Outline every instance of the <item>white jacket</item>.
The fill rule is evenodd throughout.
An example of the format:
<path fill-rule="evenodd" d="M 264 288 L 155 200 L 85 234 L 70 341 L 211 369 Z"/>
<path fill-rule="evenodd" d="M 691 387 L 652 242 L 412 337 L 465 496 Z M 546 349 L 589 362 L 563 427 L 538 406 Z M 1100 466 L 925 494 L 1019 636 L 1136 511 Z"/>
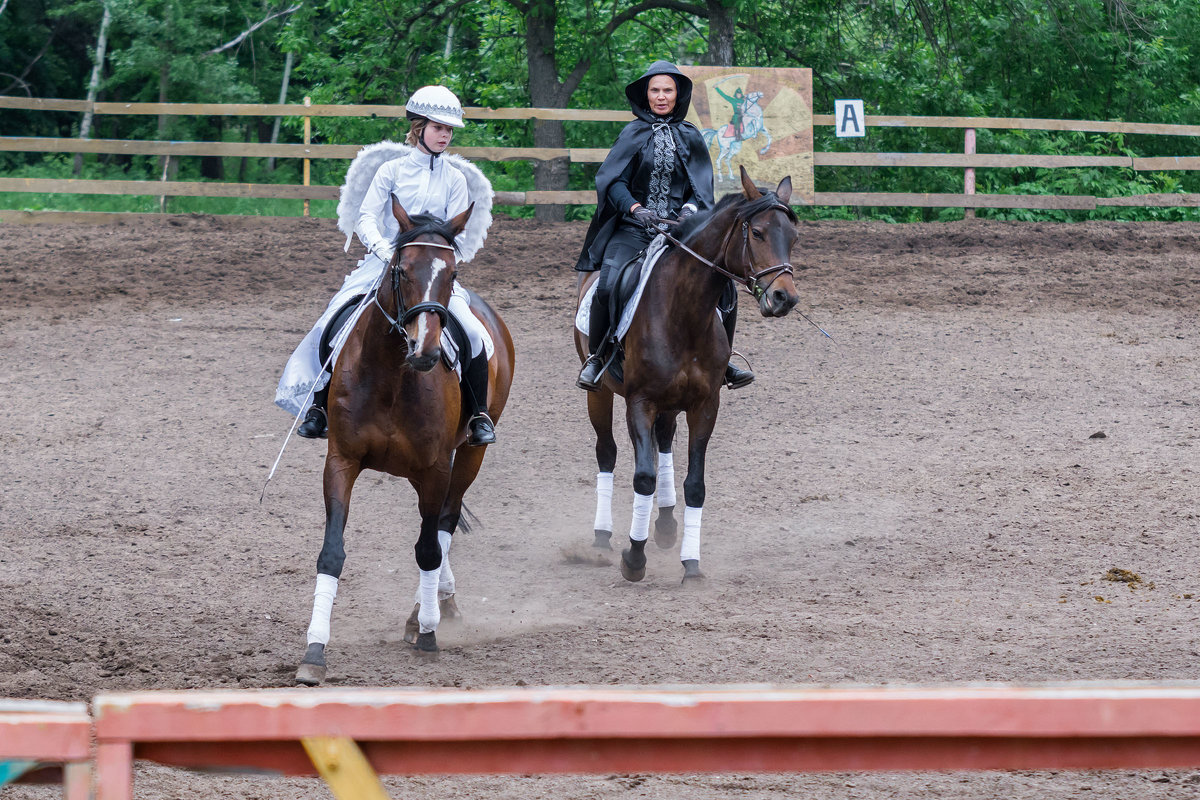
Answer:
<path fill-rule="evenodd" d="M 410 217 L 420 214 L 430 214 L 441 219 L 448 220 L 465 211 L 469 204 L 467 181 L 463 174 L 443 156 L 432 157 L 414 148 L 407 155 L 387 161 L 378 168 L 362 200 L 355 231 L 367 250 L 383 258 L 391 254 L 391 244 L 399 233 L 399 226 L 392 213 L 391 200 L 393 195 Z"/>

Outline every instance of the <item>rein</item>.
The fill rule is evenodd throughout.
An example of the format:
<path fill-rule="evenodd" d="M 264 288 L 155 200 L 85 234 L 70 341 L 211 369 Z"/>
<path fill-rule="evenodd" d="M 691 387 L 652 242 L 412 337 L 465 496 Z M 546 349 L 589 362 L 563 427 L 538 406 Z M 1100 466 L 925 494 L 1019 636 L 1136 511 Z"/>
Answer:
<path fill-rule="evenodd" d="M 743 243 L 743 260 L 747 265 L 747 276 L 741 276 L 733 273 L 697 253 L 681 241 L 663 231 L 659 231 L 668 241 L 682 249 L 713 270 L 744 285 L 749 293 L 757 300 L 761 299 L 780 275 L 785 274 L 794 275 L 794 267 L 789 261 L 755 270 L 748 251 L 749 219 L 742 219 L 741 223 Z M 731 227 L 726 235 L 719 251 L 723 261 L 735 229 Z M 757 213 L 774 210 L 791 211 L 781 204 L 777 203 Z M 766 287 L 762 287 L 757 281 L 769 275 L 775 275 Z"/>
<path fill-rule="evenodd" d="M 389 264 L 389 270 L 392 281 L 393 294 L 397 305 L 397 317 L 392 317 L 379 301 L 377 290 L 374 297 L 374 303 L 384 316 L 391 324 L 388 333 L 399 331 L 416 317 L 423 313 L 433 313 L 438 316 L 443 326 L 449 325 L 449 311 L 445 306 L 435 301 L 420 302 L 410 307 L 404 306 L 399 286 L 399 271 L 394 264 Z M 409 242 L 400 246 L 400 249 L 412 246 L 431 247 L 451 250 L 455 250 L 454 246 L 434 243 L 420 242 Z"/>

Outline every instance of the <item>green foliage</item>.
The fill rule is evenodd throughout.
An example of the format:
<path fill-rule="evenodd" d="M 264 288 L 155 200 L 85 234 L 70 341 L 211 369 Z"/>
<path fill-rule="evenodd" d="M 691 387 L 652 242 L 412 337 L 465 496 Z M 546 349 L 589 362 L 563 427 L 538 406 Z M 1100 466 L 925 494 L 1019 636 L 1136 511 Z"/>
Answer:
<path fill-rule="evenodd" d="M 606 36 L 597 35 L 635 0 L 543 0 L 537 6 L 507 0 L 308 0 L 294 13 L 269 20 L 232 47 L 220 49 L 252 25 L 285 8 L 290 0 L 106 0 L 114 13 L 100 99 L 138 101 L 277 102 L 286 52 L 297 55 L 287 99 L 329 103 L 402 104 L 412 90 L 427 83 L 447 83 L 471 106 L 525 106 L 531 104 L 527 16 L 531 8 L 555 12 L 553 52 L 559 82 L 583 71 L 566 105 L 578 108 L 623 108 L 625 84 L 657 57 L 695 64 L 708 50 L 708 21 L 699 2 L 648 7 Z M 735 63 L 746 66 L 809 67 L 814 71 L 814 112 L 829 113 L 836 98 L 863 97 L 868 114 L 947 115 L 1200 123 L 1200 5 L 1190 0 L 944 0 L 937 5 L 924 0 L 726 0 L 736 19 Z M 13 0 L 0 17 L 0 90 L 42 97 L 82 97 L 86 92 L 103 0 Z M 1073 169 L 978 169 L 978 192 L 1122 196 L 1149 193 L 1200 193 L 1200 172 L 1146 173 L 1125 168 L 1101 167 Z M 1193 156 L 1194 138 L 979 130 L 978 152 L 1078 155 Z M 273 120 L 250 117 L 174 117 L 163 130 L 154 116 L 101 116 L 94 122 L 94 138 L 166 138 L 214 141 L 267 141 Z M 820 191 L 961 192 L 962 169 L 817 168 Z M 891 152 L 962 152 L 961 130 L 870 128 L 866 139 L 838 141 L 827 127 L 815 130 L 816 149 Z M 261 159 L 181 159 L 172 162 L 173 178 L 298 183 L 298 161 L 282 160 L 272 172 Z M 313 118 L 313 142 L 363 143 L 404 137 L 404 117 L 371 119 Z M 1196 211 L 1173 208 L 1102 208 L 1089 213 L 983 209 L 978 216 L 1011 219 L 1195 219 Z M 0 135 L 73 136 L 79 131 L 77 113 L 5 111 L 0 117 Z M 474 122 L 456 135 L 461 146 L 531 146 L 534 125 L 527 121 Z M 84 175 L 151 180 L 161 177 L 161 162 L 147 157 L 87 156 Z M 901 221 L 961 218 L 961 209 L 804 209 L 806 218 L 875 218 Z M 0 171 L 7 175 L 70 175 L 70 159 L 0 152 Z M 532 188 L 534 168 L 526 161 L 480 163 L 498 191 Z M 566 123 L 567 147 L 605 147 L 621 127 L 616 123 Z M 37 200 L 49 204 L 157 204 L 157 198 L 58 197 Z M 313 183 L 338 184 L 347 162 L 318 160 L 312 163 Z M 590 188 L 596 166 L 572 164 L 571 188 Z M 282 141 L 301 141 L 301 119 L 284 118 Z M 222 204 L 234 209 L 235 201 L 177 198 L 172 204 Z M 592 211 L 585 205 L 568 212 L 577 219 Z M 255 200 L 255 211 L 273 206 Z"/>

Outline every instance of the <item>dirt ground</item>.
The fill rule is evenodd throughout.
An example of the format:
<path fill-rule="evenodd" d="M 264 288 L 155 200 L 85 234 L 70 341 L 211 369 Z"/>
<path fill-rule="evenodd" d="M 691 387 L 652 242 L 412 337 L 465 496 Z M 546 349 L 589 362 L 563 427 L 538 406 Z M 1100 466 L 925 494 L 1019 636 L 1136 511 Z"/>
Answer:
<path fill-rule="evenodd" d="M 702 565 L 710 579 L 698 592 L 681 588 L 678 553 L 651 548 L 647 580 L 629 585 L 610 563 L 578 563 L 592 539 L 595 461 L 569 330 L 582 222 L 549 226 L 501 218 L 461 280 L 494 302 L 513 332 L 519 361 L 512 397 L 468 502 L 483 527 L 455 538 L 453 561 L 466 623 L 440 630 L 441 660 L 418 663 L 400 637 L 417 581 L 415 495 L 405 481 L 369 472 L 357 483 L 347 536 L 348 559 L 333 615 L 329 686 L 765 683 L 881 684 L 1195 678 L 1200 656 L 1197 345 L 1200 341 L 1200 226 L 1190 224 L 810 223 L 800 225 L 801 309 L 835 338 L 832 343 L 797 315 L 766 321 L 743 308 L 738 346 L 753 361 L 757 383 L 725 395 L 708 462 Z M 103 690 L 288 686 L 303 650 L 323 521 L 320 481 L 324 444 L 293 439 L 261 505 L 258 497 L 291 420 L 271 404 L 279 369 L 357 257 L 327 220 L 234 220 L 171 217 L 106 225 L 0 225 L 0 454 L 4 467 L 0 530 L 0 697 L 84 700 Z M 1127 772 L 419 778 L 387 778 L 393 797 L 602 798 L 1161 798 L 1200 797 L 1200 771 Z M 330 797 L 317 780 L 197 775 L 146 765 L 136 775 L 139 798 Z M 620 439 L 614 539 L 628 532 L 632 488 L 628 439 Z M 53 798 L 56 789 L 16 787 L 4 797 Z M 1135 582 L 1105 580 L 1113 568 L 1137 573 Z"/>

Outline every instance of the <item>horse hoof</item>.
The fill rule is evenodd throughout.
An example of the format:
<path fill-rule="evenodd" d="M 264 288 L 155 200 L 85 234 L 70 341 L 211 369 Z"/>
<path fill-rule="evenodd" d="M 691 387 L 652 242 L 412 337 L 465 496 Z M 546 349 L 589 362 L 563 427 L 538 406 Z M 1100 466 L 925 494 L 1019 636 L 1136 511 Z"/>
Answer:
<path fill-rule="evenodd" d="M 308 686 L 316 686 L 323 682 L 326 676 L 326 664 L 324 656 L 324 645 L 319 643 L 313 643 L 308 646 L 303 660 L 297 671 L 295 679 L 298 684 Z"/>
<path fill-rule="evenodd" d="M 629 548 L 622 551 L 622 555 L 620 567 L 622 576 L 628 581 L 633 582 L 638 582 L 642 580 L 646 573 L 646 560 L 644 554 L 639 553 L 635 555 L 641 556 L 641 561 L 640 565 L 636 565 L 630 562 L 630 558 L 633 553 Z"/>
<path fill-rule="evenodd" d="M 426 633 L 419 633 L 413 644 L 413 652 L 423 659 L 435 660 L 440 652 L 436 641 L 436 635 L 433 631 Z"/>
<path fill-rule="evenodd" d="M 406 643 L 416 644 L 419 633 L 419 626 L 418 615 L 420 608 L 420 603 L 414 605 L 412 612 L 406 621 L 404 634 L 403 638 Z"/>
<path fill-rule="evenodd" d="M 684 568 L 684 574 L 682 580 L 682 584 L 696 586 L 702 585 L 706 581 L 706 577 L 699 568 L 699 561 L 696 559 L 687 559 L 682 561 Z"/>
<path fill-rule="evenodd" d="M 450 594 L 439 600 L 439 604 L 442 622 L 459 622 L 463 619 L 463 615 L 457 605 L 454 594 Z"/>
<path fill-rule="evenodd" d="M 594 530 L 595 538 L 593 544 L 593 548 L 612 551 L 611 541 L 612 531 Z"/>
<path fill-rule="evenodd" d="M 659 514 L 655 521 L 654 542 L 661 549 L 670 549 L 676 544 L 677 540 L 678 523 L 673 516 L 673 507 L 666 507 L 659 510 Z"/>

